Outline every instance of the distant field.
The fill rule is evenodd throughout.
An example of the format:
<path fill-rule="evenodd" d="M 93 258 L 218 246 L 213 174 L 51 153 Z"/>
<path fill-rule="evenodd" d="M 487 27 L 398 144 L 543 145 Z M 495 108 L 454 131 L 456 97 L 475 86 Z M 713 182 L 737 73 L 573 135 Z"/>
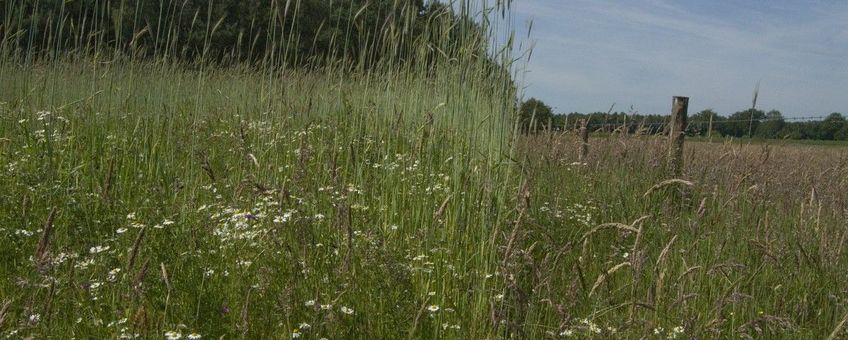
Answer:
<path fill-rule="evenodd" d="M 686 140 L 693 142 L 701 142 L 724 143 L 729 142 L 733 143 L 752 144 L 786 145 L 809 145 L 832 146 L 848 146 L 848 141 L 822 140 L 783 139 L 733 138 L 725 138 L 725 137 L 709 139 L 705 137 L 690 137 Z"/>

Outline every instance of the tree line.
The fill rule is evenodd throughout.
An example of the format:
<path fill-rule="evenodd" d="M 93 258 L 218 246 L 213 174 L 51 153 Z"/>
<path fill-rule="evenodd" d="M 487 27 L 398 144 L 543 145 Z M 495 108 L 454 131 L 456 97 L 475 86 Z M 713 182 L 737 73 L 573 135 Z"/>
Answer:
<path fill-rule="evenodd" d="M 824 119 L 800 121 L 785 118 L 779 110 L 764 111 L 757 109 L 742 110 L 726 116 L 720 114 L 708 108 L 688 117 L 687 134 L 691 136 L 706 136 L 745 137 L 769 139 L 830 140 L 848 141 L 848 121 L 843 114 L 836 112 L 827 115 Z M 650 134 L 664 133 L 668 122 L 669 115 L 643 114 L 632 112 L 554 113 L 551 107 L 536 98 L 530 98 L 519 105 L 519 126 L 525 133 L 543 129 L 566 130 L 578 128 L 581 120 L 587 119 L 590 130 L 611 132 L 617 130 L 632 133 L 640 132 Z M 712 130 L 709 129 L 712 121 Z"/>
<path fill-rule="evenodd" d="M 420 0 L 251 0 L 167 0 L 159 1 L 137 0 L 39 0 L 0 0 L 0 36 L 4 53 L 15 55 L 58 55 L 73 51 L 98 55 L 116 51 L 135 56 L 155 56 L 178 60 L 255 61 L 290 64 L 317 63 L 323 61 L 354 60 L 359 65 L 371 65 L 387 60 L 403 63 L 413 59 L 450 58 L 462 54 L 488 58 L 486 29 L 461 8 L 457 9 L 443 3 Z"/>

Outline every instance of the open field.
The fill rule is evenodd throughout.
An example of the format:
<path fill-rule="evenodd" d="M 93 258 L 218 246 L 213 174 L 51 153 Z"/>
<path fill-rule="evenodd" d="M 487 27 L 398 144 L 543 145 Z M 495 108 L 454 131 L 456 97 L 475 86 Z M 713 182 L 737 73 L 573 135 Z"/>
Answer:
<path fill-rule="evenodd" d="M 839 333 L 832 330 L 845 316 L 847 291 L 841 283 L 845 280 L 848 197 L 848 150 L 828 147 L 791 145 L 785 146 L 687 143 L 685 183 L 665 183 L 666 142 L 664 138 L 611 136 L 591 139 L 590 156 L 586 164 L 576 163 L 577 137 L 573 135 L 540 135 L 529 138 L 518 148 L 528 155 L 525 169 L 532 188 L 532 207 L 522 231 L 525 274 L 513 294 L 544 303 L 536 306 L 533 323 L 550 324 L 555 320 L 576 320 L 566 327 L 586 330 L 586 325 L 576 321 L 587 316 L 602 327 L 627 329 L 626 337 L 652 336 L 654 329 L 679 327 L 707 337 L 822 338 Z"/>
<path fill-rule="evenodd" d="M 453 15 L 451 6 L 405 7 L 396 2 L 369 2 L 333 12 L 335 20 L 306 22 L 323 35 L 299 39 L 298 2 L 272 2 L 271 12 L 254 5 L 255 18 L 264 18 L 272 34 L 243 37 L 228 12 L 213 18 L 213 11 L 236 8 L 241 2 L 182 13 L 173 3 L 158 11 L 137 1 L 132 12 L 120 2 L 85 9 L 82 2 L 64 2 L 44 10 L 24 0 L 6 4 L 0 56 L 0 338 L 323 339 L 674 338 L 845 338 L 848 332 L 848 152 L 844 147 L 789 144 L 687 143 L 683 176 L 671 178 L 666 170 L 666 140 L 659 136 L 599 136 L 592 138 L 588 159 L 578 163 L 573 134 L 519 134 L 519 88 L 509 0 L 474 13 L 465 1 L 458 2 L 466 16 Z M 218 29 L 239 41 L 235 46 L 212 42 Z M 492 14 L 492 23 L 472 24 L 478 13 Z M 321 37 L 327 53 L 309 54 Z M 245 41 L 251 41 L 249 55 L 239 60 Z M 368 12 L 377 3 L 395 12 Z M 155 19 L 165 30 L 144 23 Z"/>
<path fill-rule="evenodd" d="M 848 146 L 848 141 L 828 140 L 815 140 L 793 139 L 760 139 L 756 138 L 752 139 L 748 138 L 722 138 L 714 137 L 711 142 L 710 139 L 705 137 L 695 137 L 688 140 L 698 142 L 724 143 L 729 142 L 747 144 L 757 144 L 780 145 L 813 145 L 824 146 L 843 147 Z"/>
<path fill-rule="evenodd" d="M 848 312 L 846 236 L 848 153 L 840 148 L 792 145 L 783 146 L 687 143 L 685 183 L 664 184 L 665 139 L 612 136 L 592 139 L 588 164 L 576 164 L 574 135 L 520 137 L 512 153 L 508 128 L 477 123 L 486 118 L 451 121 L 439 112 L 493 112 L 483 87 L 477 96 L 453 97 L 451 77 L 435 78 L 432 85 L 396 78 L 339 80 L 329 75 L 289 73 L 280 81 L 264 82 L 249 70 L 225 69 L 202 73 L 141 64 L 108 67 L 73 63 L 52 65 L 34 73 L 8 64 L 3 67 L 0 199 L 1 277 L 3 334 L 19 336 L 67 335 L 76 337 L 157 336 L 167 333 L 256 337 L 344 337 L 355 334 L 377 337 L 598 337 L 828 337 Z M 370 86 L 386 89 L 388 81 L 397 92 L 369 91 Z"/>

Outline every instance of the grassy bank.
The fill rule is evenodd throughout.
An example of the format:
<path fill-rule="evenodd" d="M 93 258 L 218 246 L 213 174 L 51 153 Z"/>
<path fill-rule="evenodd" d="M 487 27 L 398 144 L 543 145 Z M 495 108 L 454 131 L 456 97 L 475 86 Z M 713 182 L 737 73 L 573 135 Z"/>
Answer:
<path fill-rule="evenodd" d="M 70 62 L 31 67 L 4 64 L 0 97 L 3 175 L 0 181 L 0 235 L 3 239 L 0 292 L 10 307 L 4 310 L 6 335 L 56 335 L 100 338 L 136 334 L 157 337 L 167 332 L 259 337 L 371 335 L 377 337 L 490 336 L 496 331 L 487 320 L 490 299 L 502 284 L 488 276 L 497 271 L 496 230 L 508 217 L 513 168 L 509 163 L 511 124 L 498 85 L 464 86 L 457 80 L 469 74 L 452 68 L 433 75 L 287 71 L 271 75 L 247 69 L 217 68 L 204 71 L 136 62 L 106 65 L 96 62 Z"/>

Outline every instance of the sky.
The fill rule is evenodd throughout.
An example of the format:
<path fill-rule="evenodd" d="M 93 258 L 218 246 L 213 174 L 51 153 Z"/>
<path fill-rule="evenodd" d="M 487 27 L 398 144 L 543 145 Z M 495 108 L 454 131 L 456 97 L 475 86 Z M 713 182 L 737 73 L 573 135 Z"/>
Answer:
<path fill-rule="evenodd" d="M 515 28 L 523 38 L 533 22 L 529 38 L 522 43 L 534 47 L 519 77 L 525 87 L 524 99 L 535 97 L 550 105 L 556 113 L 606 111 L 615 103 L 615 111 L 632 111 L 644 114 L 668 114 L 673 96 L 690 96 L 689 115 L 710 108 L 723 115 L 750 108 L 755 87 L 760 82 L 757 108 L 765 110 L 777 109 L 787 117 L 821 116 L 833 112 L 848 114 L 848 0 L 637 0 L 619 1 L 597 0 L 517 0 L 515 4 Z"/>

